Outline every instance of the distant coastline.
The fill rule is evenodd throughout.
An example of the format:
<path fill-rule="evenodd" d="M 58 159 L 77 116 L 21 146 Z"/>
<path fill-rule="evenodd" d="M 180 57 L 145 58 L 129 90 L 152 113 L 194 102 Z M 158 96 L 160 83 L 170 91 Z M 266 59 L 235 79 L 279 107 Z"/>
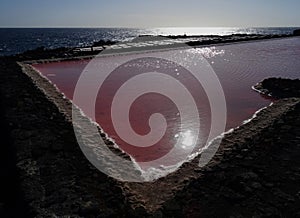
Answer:
<path fill-rule="evenodd" d="M 47 49 L 53 49 L 61 47 L 66 47 L 66 48 L 90 46 L 95 42 L 102 40 L 108 40 L 122 42 L 131 40 L 141 35 L 164 36 L 186 35 L 187 36 L 203 36 L 203 37 L 211 35 L 226 36 L 234 34 L 259 35 L 283 35 L 292 34 L 294 30 L 299 29 L 296 27 L 268 27 L 264 28 L 152 28 L 148 29 L 128 28 L 0 28 L 0 56 L 19 54 L 23 52 L 41 47 L 45 47 Z"/>
<path fill-rule="evenodd" d="M 295 37 L 293 34 L 272 35 L 248 34 L 232 34 L 234 35 L 219 36 L 215 35 L 207 36 L 192 36 L 180 35 L 164 37 L 162 36 L 140 36 L 129 42 L 119 42 L 107 40 L 108 41 L 102 40 L 95 42 L 90 46 L 70 47 L 63 47 L 52 49 L 44 47 L 39 47 L 35 49 L 28 50 L 20 54 L 12 55 L 21 61 L 33 61 L 37 63 L 50 62 L 79 59 L 89 59 L 95 56 L 104 50 L 106 50 L 105 55 L 113 55 L 133 53 L 157 51 L 187 48 L 188 46 L 196 48 L 200 47 L 229 44 L 265 40 Z"/>

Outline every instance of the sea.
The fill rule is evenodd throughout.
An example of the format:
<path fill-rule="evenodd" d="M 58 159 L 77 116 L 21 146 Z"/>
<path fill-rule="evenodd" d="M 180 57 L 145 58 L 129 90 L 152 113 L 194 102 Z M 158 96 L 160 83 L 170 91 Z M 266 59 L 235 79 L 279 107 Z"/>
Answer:
<path fill-rule="evenodd" d="M 261 34 L 265 35 L 284 34 L 291 34 L 297 27 L 259 28 L 199 28 L 193 27 L 189 28 L 178 27 L 176 28 L 99 28 L 0 28 L 0 56 L 13 55 L 42 46 L 49 49 L 63 47 L 81 47 L 88 46 L 99 40 L 126 41 L 129 41 L 141 35 L 160 35 L 164 36 L 175 35 L 200 35 L 204 36 L 213 35 L 219 35 L 221 36 L 235 34 Z"/>

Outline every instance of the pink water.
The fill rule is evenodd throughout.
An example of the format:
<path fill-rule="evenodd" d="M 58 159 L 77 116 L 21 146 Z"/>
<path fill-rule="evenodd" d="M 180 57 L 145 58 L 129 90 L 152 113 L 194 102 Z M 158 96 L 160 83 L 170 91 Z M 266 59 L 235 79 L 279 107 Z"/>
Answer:
<path fill-rule="evenodd" d="M 264 97 L 251 89 L 252 86 L 265 78 L 270 77 L 300 78 L 300 38 L 285 39 L 218 46 L 214 48 L 203 49 L 203 54 L 211 64 L 221 83 L 225 94 L 227 106 L 227 119 L 226 130 L 239 126 L 245 120 L 251 118 L 256 111 L 270 104 L 272 99 Z M 96 101 L 96 120 L 108 135 L 114 139 L 125 151 L 133 156 L 139 162 L 146 162 L 158 158 L 163 155 L 167 154 L 177 141 L 175 135 L 186 130 L 180 129 L 179 124 L 178 110 L 170 99 L 157 94 L 152 93 L 137 99 L 131 107 L 130 114 L 130 121 L 133 129 L 139 134 L 143 135 L 149 133 L 149 125 L 147 125 L 150 115 L 157 112 L 164 115 L 168 124 L 168 127 L 164 136 L 156 145 L 144 148 L 137 148 L 127 143 L 119 137 L 112 125 L 111 114 L 111 102 L 116 92 L 125 81 L 131 77 L 141 72 L 129 67 L 127 70 L 123 68 L 115 70 L 107 79 L 105 84 L 101 88 Z M 37 69 L 60 89 L 68 98 L 72 99 L 75 86 L 80 75 L 89 61 L 88 60 L 74 61 L 58 62 L 33 65 Z M 202 123 L 200 130 L 202 141 L 206 140 L 210 127 L 210 109 L 208 99 L 202 87 L 182 69 L 175 65 L 173 71 L 171 65 L 171 72 L 180 73 L 178 79 L 182 83 L 187 87 L 193 96 L 200 111 L 199 113 Z M 194 125 L 192 121 L 189 128 L 193 132 Z M 108 60 L 113 62 L 116 57 L 110 57 Z M 147 71 L 152 68 L 142 68 Z M 199 141 L 199 147 L 203 146 Z"/>

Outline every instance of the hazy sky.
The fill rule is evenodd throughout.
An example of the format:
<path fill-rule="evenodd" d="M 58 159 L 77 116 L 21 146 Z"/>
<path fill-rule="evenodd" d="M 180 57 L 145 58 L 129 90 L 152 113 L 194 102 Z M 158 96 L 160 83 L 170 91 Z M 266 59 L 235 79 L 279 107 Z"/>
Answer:
<path fill-rule="evenodd" d="M 0 26 L 5 27 L 91 27 L 174 27 L 178 26 L 183 27 L 235 27 L 284 26 L 300 26 L 300 0 L 198 0 L 110 0 L 18 0 L 0 0 Z"/>

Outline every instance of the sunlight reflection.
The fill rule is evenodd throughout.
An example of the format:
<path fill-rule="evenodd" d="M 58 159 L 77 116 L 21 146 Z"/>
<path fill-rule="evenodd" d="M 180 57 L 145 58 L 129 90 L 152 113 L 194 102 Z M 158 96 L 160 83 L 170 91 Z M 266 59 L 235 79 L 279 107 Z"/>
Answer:
<path fill-rule="evenodd" d="M 196 139 L 191 130 L 188 130 L 182 133 L 181 134 L 182 146 L 180 146 L 184 149 L 188 148 L 189 147 L 194 145 Z M 176 134 L 175 137 L 176 138 L 180 135 Z"/>

